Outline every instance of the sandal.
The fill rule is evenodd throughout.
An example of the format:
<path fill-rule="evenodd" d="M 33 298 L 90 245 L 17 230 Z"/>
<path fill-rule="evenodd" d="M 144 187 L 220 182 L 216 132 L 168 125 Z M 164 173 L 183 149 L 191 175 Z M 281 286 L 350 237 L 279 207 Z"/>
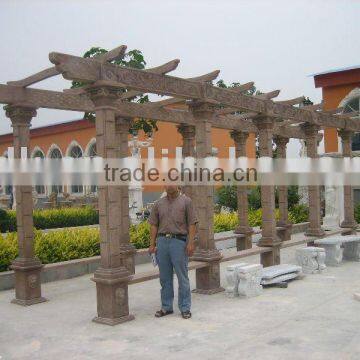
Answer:
<path fill-rule="evenodd" d="M 184 319 L 190 319 L 192 315 L 190 311 L 184 311 L 186 312 L 182 312 L 181 314 Z"/>
<path fill-rule="evenodd" d="M 173 314 L 173 311 L 165 311 L 161 309 L 162 310 L 160 310 L 155 313 L 155 317 L 159 318 L 165 316 L 172 314 Z"/>

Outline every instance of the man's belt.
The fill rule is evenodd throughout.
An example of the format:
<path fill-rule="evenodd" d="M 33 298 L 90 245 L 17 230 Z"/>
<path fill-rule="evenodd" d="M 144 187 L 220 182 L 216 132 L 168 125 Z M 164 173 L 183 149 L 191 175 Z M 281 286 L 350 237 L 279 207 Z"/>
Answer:
<path fill-rule="evenodd" d="M 174 238 L 184 241 L 188 240 L 187 239 L 187 235 L 181 234 L 164 233 L 158 233 L 160 234 L 156 234 L 159 236 L 169 238 Z"/>

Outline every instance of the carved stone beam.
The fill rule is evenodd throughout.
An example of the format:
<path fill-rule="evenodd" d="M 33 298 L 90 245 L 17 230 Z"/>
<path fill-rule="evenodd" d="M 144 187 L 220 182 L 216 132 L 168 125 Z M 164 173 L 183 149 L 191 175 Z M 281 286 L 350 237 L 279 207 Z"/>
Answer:
<path fill-rule="evenodd" d="M 230 88 L 231 90 L 241 93 L 245 92 L 253 88 L 254 84 L 254 82 L 247 82 L 249 83 L 245 83 L 239 86 L 234 87 Z"/>
<path fill-rule="evenodd" d="M 32 75 L 21 80 L 15 81 L 10 81 L 6 84 L 13 86 L 26 87 L 49 78 L 60 74 L 54 66 L 49 68 L 48 68 Z M 113 60 L 121 59 L 124 55 L 127 47 L 124 45 L 116 48 L 104 54 L 100 55 L 94 58 L 102 63 L 109 62 Z"/>
<path fill-rule="evenodd" d="M 188 80 L 205 83 L 205 82 L 209 82 L 216 79 L 218 76 L 220 72 L 220 70 L 215 70 L 215 71 L 196 77 L 191 78 L 187 78 L 187 80 Z M 162 100 L 150 103 L 152 104 L 150 105 L 159 106 L 163 106 L 172 105 L 180 103 L 184 101 L 182 98 L 170 98 L 168 99 Z"/>
<path fill-rule="evenodd" d="M 254 95 L 254 97 L 261 99 L 268 100 L 278 96 L 280 92 L 280 90 L 276 90 L 268 93 L 258 95 Z M 224 108 L 216 111 L 217 116 L 218 115 L 222 115 L 229 114 L 239 111 L 239 109 L 235 108 Z M 237 92 L 244 92 L 244 90 L 240 90 L 239 91 L 240 87 L 235 87 L 230 89 Z M 247 90 L 252 87 L 254 83 L 249 83 L 247 84 L 252 84 L 251 87 L 248 87 Z M 254 116 L 258 115 L 258 113 L 252 113 L 255 114 Z M 281 102 L 276 102 L 279 103 L 283 103 Z"/>
<path fill-rule="evenodd" d="M 122 45 L 109 51 L 107 53 L 101 54 L 94 58 L 102 63 L 109 62 L 116 60 L 119 60 L 123 58 L 125 54 L 127 47 L 126 45 Z"/>
<path fill-rule="evenodd" d="M 167 63 L 157 67 L 149 69 L 145 69 L 145 71 L 146 71 L 158 74 L 165 74 L 172 71 L 176 69 L 180 61 L 178 58 Z M 130 99 L 143 94 L 143 92 L 134 90 L 129 90 L 121 96 L 122 101 L 123 100 Z"/>
<path fill-rule="evenodd" d="M 41 81 L 46 79 L 60 74 L 60 73 L 55 67 L 51 67 L 37 73 L 18 81 L 11 81 L 7 82 L 7 84 L 13 86 L 26 87 L 33 84 Z"/>
<path fill-rule="evenodd" d="M 299 97 L 287 100 L 276 101 L 276 103 L 278 103 L 288 105 L 295 105 L 300 104 L 304 101 L 305 97 L 304 96 L 300 96 L 302 97 Z"/>
<path fill-rule="evenodd" d="M 157 74 L 165 74 L 172 71 L 176 69 L 180 61 L 179 59 L 175 59 L 157 67 L 146 69 L 143 71 L 151 72 Z M 143 94 L 143 92 L 134 90 L 131 90 L 121 95 L 121 100 L 129 99 L 133 98 L 139 95 Z M 77 89 L 65 89 L 64 92 L 68 92 L 80 94 L 80 93 L 84 93 L 84 89 L 83 88 L 79 88 Z"/>
<path fill-rule="evenodd" d="M 336 116 L 319 113 L 315 113 L 306 109 L 275 103 L 271 101 L 257 98 L 257 97 L 240 94 L 228 89 L 219 88 L 210 84 L 205 84 L 166 75 L 162 75 L 150 73 L 143 70 L 121 67 L 111 64 L 101 64 L 91 59 L 86 59 L 66 54 L 56 53 L 51 53 L 49 57 L 66 79 L 100 83 L 107 86 L 131 88 L 135 90 L 176 97 L 214 103 L 218 103 L 237 108 L 246 111 L 253 111 L 274 118 L 286 118 L 311 123 L 316 125 L 340 128 L 344 128 L 347 126 L 344 119 L 338 119 Z"/>
<path fill-rule="evenodd" d="M 259 99 L 269 100 L 278 96 L 280 92 L 280 90 L 275 90 L 267 93 L 256 95 L 254 96 Z"/>
<path fill-rule="evenodd" d="M 321 103 L 317 103 L 319 104 L 307 105 L 302 107 L 302 109 L 309 110 L 314 110 L 314 111 L 318 110 L 322 110 L 323 104 Z"/>

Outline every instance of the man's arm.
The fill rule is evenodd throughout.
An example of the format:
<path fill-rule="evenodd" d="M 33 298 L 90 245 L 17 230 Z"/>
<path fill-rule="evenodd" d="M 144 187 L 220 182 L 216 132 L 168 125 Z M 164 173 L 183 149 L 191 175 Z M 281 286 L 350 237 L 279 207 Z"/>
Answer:
<path fill-rule="evenodd" d="M 196 224 L 190 224 L 188 230 L 188 241 L 186 249 L 187 250 L 187 254 L 188 256 L 192 256 L 194 252 L 195 248 L 195 245 L 194 240 L 196 232 Z"/>
<path fill-rule="evenodd" d="M 196 225 L 198 221 L 194 207 L 191 199 L 188 199 L 186 207 L 186 219 L 188 226 L 188 241 L 186 249 L 188 256 L 192 256 L 194 252 L 195 248 L 195 237 L 197 228 Z"/>
<path fill-rule="evenodd" d="M 149 252 L 151 253 L 155 253 L 156 251 L 156 239 L 158 230 L 159 220 L 159 216 L 157 203 L 155 203 L 151 210 L 150 215 L 148 219 L 148 221 L 150 224 L 150 243 Z"/>
<path fill-rule="evenodd" d="M 150 232 L 150 243 L 149 252 L 151 253 L 155 253 L 156 251 L 156 240 L 158 229 L 159 228 L 155 225 L 151 225 Z"/>

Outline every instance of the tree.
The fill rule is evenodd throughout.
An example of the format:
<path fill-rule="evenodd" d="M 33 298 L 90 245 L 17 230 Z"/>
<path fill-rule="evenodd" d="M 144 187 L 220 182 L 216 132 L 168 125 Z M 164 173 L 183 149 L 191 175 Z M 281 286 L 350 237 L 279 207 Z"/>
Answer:
<path fill-rule="evenodd" d="M 114 60 L 110 63 L 120 66 L 124 66 L 139 69 L 145 69 L 146 62 L 142 53 L 140 50 L 134 49 L 126 52 L 122 59 Z M 155 120 L 149 119 L 139 118 L 131 124 L 130 133 L 136 134 L 139 130 L 143 130 L 148 136 L 151 136 L 153 132 L 158 130 Z M 105 49 L 100 47 L 93 47 L 84 53 L 83 58 L 92 58 L 108 52 L 109 51 Z M 128 101 L 134 101 L 140 103 L 145 103 L 149 101 L 148 95 L 143 95 L 143 94 L 130 99 Z M 83 118 L 93 121 L 95 120 L 95 113 L 85 113 Z M 77 81 L 73 81 L 71 88 L 78 88 L 83 87 L 85 83 Z M 124 89 L 121 91 L 125 92 L 128 90 Z"/>

